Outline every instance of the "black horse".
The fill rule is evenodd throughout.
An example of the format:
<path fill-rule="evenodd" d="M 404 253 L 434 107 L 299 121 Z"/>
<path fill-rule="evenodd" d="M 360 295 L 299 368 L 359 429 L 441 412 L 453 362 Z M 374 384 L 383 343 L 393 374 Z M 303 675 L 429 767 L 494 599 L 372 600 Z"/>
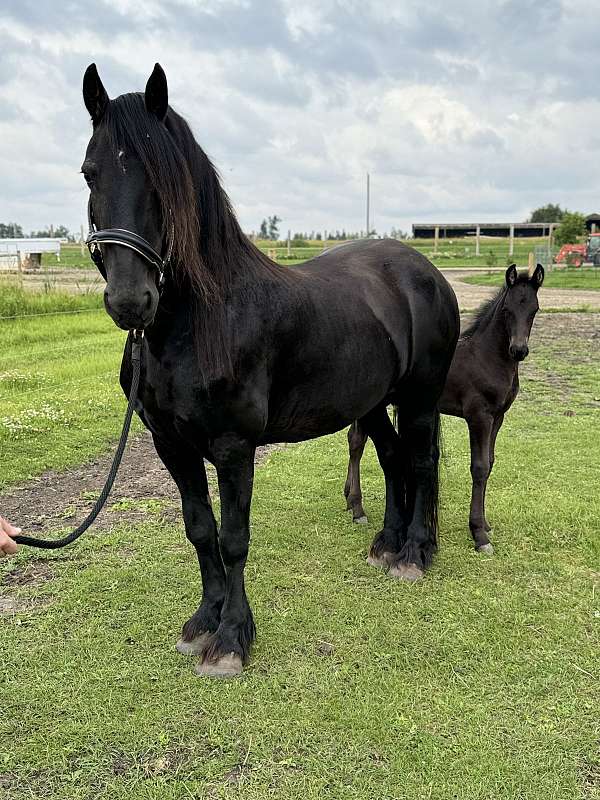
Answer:
<path fill-rule="evenodd" d="M 90 190 L 90 224 L 97 229 L 93 256 L 108 280 L 104 296 L 107 311 L 121 329 L 145 331 L 137 413 L 153 436 L 156 450 L 180 489 L 186 532 L 198 555 L 203 588 L 201 605 L 184 626 L 178 650 L 201 655 L 198 673 L 223 676 L 240 673 L 256 632 L 243 581 L 248 549 L 255 448 L 262 443 L 303 440 L 334 432 L 357 418 L 374 441 L 386 477 L 387 494 L 384 526 L 373 547 L 392 554 L 398 575 L 426 569 L 436 548 L 438 404 L 460 328 L 455 293 L 425 257 L 395 241 L 368 241 L 342 247 L 291 270 L 269 261 L 243 234 L 213 166 L 195 140 L 186 122 L 168 106 L 166 76 L 157 64 L 144 91 L 109 99 L 93 64 L 84 73 L 83 95 L 94 126 L 82 169 Z M 209 499 L 204 457 L 216 466 L 221 504 L 221 524 L 218 530 Z M 399 440 L 385 409 L 390 402 L 399 406 L 411 463 L 400 455 Z M 128 394 L 132 375 L 128 345 L 122 362 L 121 385 Z"/>
<path fill-rule="evenodd" d="M 495 458 L 495 442 L 506 413 L 516 398 L 519 387 L 518 365 L 528 354 L 528 342 L 533 322 L 539 307 L 537 293 L 544 280 L 544 268 L 538 264 L 531 278 L 526 271 L 518 275 L 515 264 L 506 270 L 505 286 L 476 312 L 474 320 L 459 338 L 455 353 L 439 403 L 441 413 L 464 418 L 467 422 L 470 436 L 472 491 L 469 526 L 477 549 L 489 553 L 494 552 L 488 536 L 491 529 L 485 517 L 485 495 L 487 483 Z M 347 480 L 344 489 L 348 509 L 352 511 L 354 521 L 360 523 L 368 522 L 363 507 L 360 480 L 360 462 L 368 436 L 360 421 L 355 421 L 349 430 L 348 437 L 350 455 Z M 379 561 L 379 566 L 388 566 L 384 553 L 384 559 Z"/>

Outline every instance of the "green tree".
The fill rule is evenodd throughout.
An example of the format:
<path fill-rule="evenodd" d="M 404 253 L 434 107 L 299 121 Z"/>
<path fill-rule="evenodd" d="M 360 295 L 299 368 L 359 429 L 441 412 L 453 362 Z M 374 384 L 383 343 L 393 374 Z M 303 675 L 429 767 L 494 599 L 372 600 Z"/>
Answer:
<path fill-rule="evenodd" d="M 276 215 L 268 218 L 268 238 L 275 241 L 279 239 L 279 223 L 283 220 Z"/>
<path fill-rule="evenodd" d="M 21 226 L 12 222 L 6 223 L 0 223 L 0 238 L 23 238 L 24 234 Z"/>
<path fill-rule="evenodd" d="M 268 237 L 267 220 L 263 219 L 260 226 L 259 236 L 263 239 L 267 239 Z"/>
<path fill-rule="evenodd" d="M 557 223 L 561 221 L 566 211 L 562 209 L 558 204 L 548 204 L 533 210 L 527 222 L 534 223 Z"/>
<path fill-rule="evenodd" d="M 571 212 L 565 211 L 560 224 L 556 230 L 554 236 L 554 241 L 559 247 L 565 244 L 573 244 L 586 233 L 585 216 L 578 212 Z"/>

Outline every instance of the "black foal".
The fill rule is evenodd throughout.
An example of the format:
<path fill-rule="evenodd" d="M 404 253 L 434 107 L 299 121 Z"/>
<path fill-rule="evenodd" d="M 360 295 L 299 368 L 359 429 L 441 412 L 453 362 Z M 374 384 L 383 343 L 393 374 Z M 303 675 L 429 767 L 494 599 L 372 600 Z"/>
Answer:
<path fill-rule="evenodd" d="M 488 534 L 492 530 L 485 517 L 485 496 L 487 483 L 495 458 L 495 442 L 506 413 L 516 398 L 519 387 L 518 365 L 529 354 L 528 342 L 533 322 L 539 307 L 537 293 L 544 280 L 544 268 L 538 264 L 531 278 L 526 272 L 518 274 L 514 264 L 507 269 L 503 288 L 477 311 L 473 322 L 460 336 L 440 401 L 440 413 L 464 418 L 468 425 L 470 438 L 472 489 L 469 525 L 477 550 L 490 553 L 494 552 Z M 344 493 L 355 523 L 367 523 L 367 517 L 363 508 L 360 480 L 360 462 L 368 435 L 359 421 L 354 421 L 348 432 L 350 457 Z M 378 566 L 385 566 L 386 559 L 376 558 L 371 554 L 368 560 Z"/>

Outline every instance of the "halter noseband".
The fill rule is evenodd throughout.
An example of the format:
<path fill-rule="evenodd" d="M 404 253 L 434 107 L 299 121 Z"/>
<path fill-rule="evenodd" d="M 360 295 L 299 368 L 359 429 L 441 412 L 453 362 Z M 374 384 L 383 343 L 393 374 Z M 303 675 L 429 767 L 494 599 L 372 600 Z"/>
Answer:
<path fill-rule="evenodd" d="M 171 211 L 169 211 L 170 222 L 166 256 L 164 258 L 153 248 L 147 240 L 134 232 L 119 228 L 113 228 L 97 230 L 94 222 L 90 198 L 88 202 L 88 219 L 89 233 L 86 241 L 92 260 L 106 281 L 107 276 L 102 254 L 100 244 L 114 244 L 129 248 L 137 253 L 159 272 L 158 288 L 161 292 L 165 282 L 165 271 L 171 259 L 174 240 L 174 225 Z"/>

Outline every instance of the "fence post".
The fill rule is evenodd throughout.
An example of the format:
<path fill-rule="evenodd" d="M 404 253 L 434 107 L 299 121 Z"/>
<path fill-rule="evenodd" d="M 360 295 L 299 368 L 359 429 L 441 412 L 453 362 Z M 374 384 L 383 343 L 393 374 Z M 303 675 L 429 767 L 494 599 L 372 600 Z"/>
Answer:
<path fill-rule="evenodd" d="M 528 259 L 528 273 L 530 276 L 533 274 L 534 268 L 534 254 L 533 252 L 529 252 Z"/>
<path fill-rule="evenodd" d="M 480 255 L 480 225 L 477 225 L 476 230 L 476 250 L 475 255 L 478 256 Z"/>
<path fill-rule="evenodd" d="M 290 257 L 291 253 L 291 230 L 288 230 L 287 243 L 287 254 L 288 258 Z"/>
<path fill-rule="evenodd" d="M 439 226 L 435 226 L 434 237 L 434 249 L 433 254 L 436 255 L 438 254 L 439 236 Z"/>
<path fill-rule="evenodd" d="M 510 227 L 509 249 L 509 256 L 513 257 L 514 253 L 514 224 L 511 224 Z"/>

